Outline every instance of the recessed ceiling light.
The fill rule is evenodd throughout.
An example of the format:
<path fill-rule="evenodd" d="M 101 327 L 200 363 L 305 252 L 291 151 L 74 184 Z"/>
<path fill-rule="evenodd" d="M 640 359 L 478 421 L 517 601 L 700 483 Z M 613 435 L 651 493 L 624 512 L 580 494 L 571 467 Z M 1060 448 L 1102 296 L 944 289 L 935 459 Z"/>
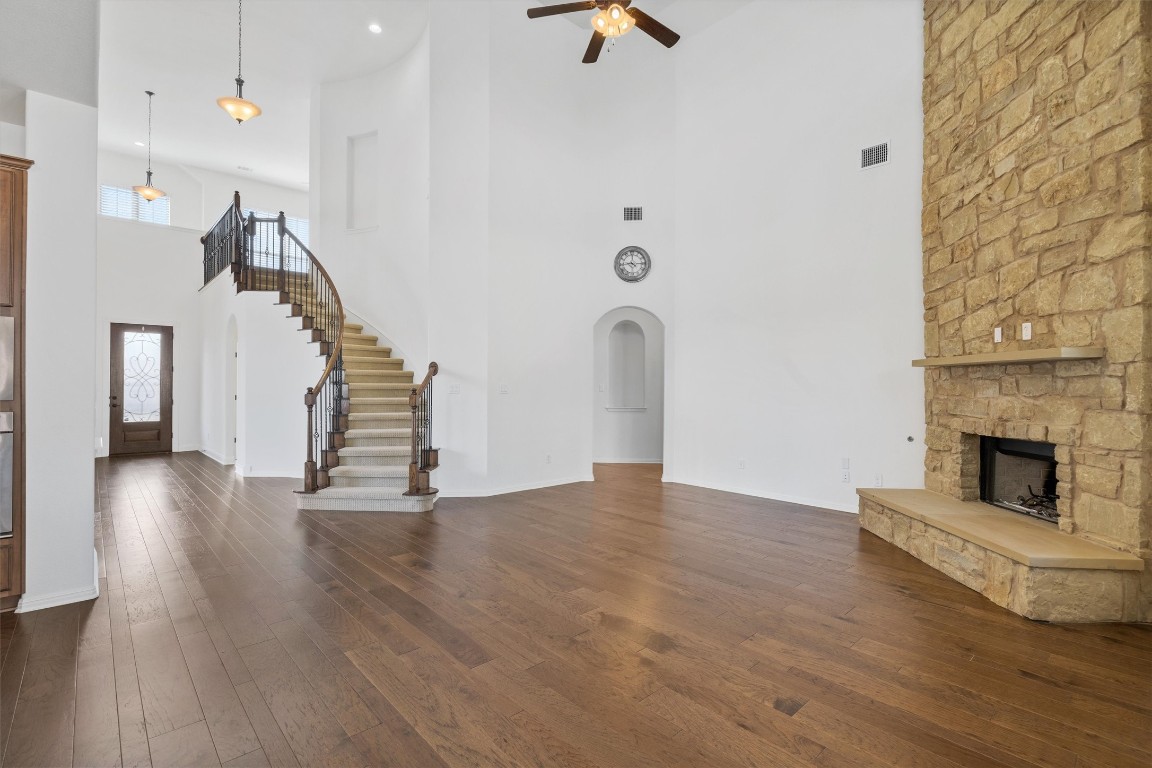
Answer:
<path fill-rule="evenodd" d="M 134 144 L 139 147 L 144 147 L 145 143 L 141 141 L 135 141 Z"/>
<path fill-rule="evenodd" d="M 368 27 L 369 31 L 375 34 L 382 34 L 382 28 L 379 24 L 375 23 L 371 23 Z"/>

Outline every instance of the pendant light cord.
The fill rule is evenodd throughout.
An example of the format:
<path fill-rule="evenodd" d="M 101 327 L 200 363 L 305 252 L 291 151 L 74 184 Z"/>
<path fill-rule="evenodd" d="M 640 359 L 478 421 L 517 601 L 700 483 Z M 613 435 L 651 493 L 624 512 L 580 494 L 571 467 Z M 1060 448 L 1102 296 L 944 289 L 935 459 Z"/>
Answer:
<path fill-rule="evenodd" d="M 242 79 L 242 0 L 239 0 L 238 5 L 238 79 Z"/>
<path fill-rule="evenodd" d="M 151 166 L 151 142 L 152 120 L 152 99 L 154 92 L 150 91 L 146 91 L 148 98 L 148 173 L 150 177 L 152 171 Z"/>

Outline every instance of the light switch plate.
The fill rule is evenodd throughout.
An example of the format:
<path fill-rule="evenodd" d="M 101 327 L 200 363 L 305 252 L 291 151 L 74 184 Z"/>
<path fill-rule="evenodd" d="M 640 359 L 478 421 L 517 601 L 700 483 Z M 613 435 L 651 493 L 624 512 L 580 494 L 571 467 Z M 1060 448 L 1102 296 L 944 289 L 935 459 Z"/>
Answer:
<path fill-rule="evenodd" d="M 1032 339 L 1032 324 L 1029 322 L 1024 322 L 1021 327 L 1021 339 L 1025 341 Z"/>
<path fill-rule="evenodd" d="M 994 330 L 994 343 L 1002 343 L 1003 339 L 1002 327 L 995 327 Z"/>

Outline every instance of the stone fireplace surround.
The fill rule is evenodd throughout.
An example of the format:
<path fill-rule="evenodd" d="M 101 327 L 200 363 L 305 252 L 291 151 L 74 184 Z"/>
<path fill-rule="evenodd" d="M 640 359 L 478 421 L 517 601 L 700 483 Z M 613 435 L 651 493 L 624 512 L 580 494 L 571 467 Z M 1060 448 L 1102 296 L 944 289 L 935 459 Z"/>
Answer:
<path fill-rule="evenodd" d="M 861 489 L 861 525 L 1022 616 L 1055 621 L 1151 621 L 1152 614 L 1152 251 L 1149 246 L 1152 199 L 1152 123 L 1147 104 L 1152 87 L 1152 4 L 1130 0 L 1037 2 L 1033 0 L 925 0 L 923 236 L 926 449 L 924 490 Z M 1043 441 L 1056 445 L 1059 527 L 979 502 L 979 435 Z M 1032 322 L 1033 339 L 1019 338 L 1022 322 Z M 1004 328 L 1004 342 L 993 342 L 993 327 Z"/>

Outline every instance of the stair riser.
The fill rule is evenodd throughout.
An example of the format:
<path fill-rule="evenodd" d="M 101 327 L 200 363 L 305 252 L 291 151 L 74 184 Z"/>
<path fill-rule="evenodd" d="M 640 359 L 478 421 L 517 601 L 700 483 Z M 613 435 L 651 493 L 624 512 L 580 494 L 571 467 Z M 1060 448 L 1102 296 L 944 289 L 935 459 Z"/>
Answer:
<path fill-rule="evenodd" d="M 390 356 L 391 350 L 383 347 L 354 346 L 354 345 L 347 347 L 346 357 L 359 357 L 380 358 L 385 359 Z"/>
<path fill-rule="evenodd" d="M 403 497 L 395 499 L 347 499 L 327 498 L 321 495 L 296 494 L 298 509 L 305 510 L 419 513 L 432 511 L 436 496 Z"/>
<path fill-rule="evenodd" d="M 352 398 L 407 398 L 410 394 L 415 385 L 401 382 L 387 382 L 382 384 L 353 383 L 349 385 Z"/>
<path fill-rule="evenodd" d="M 350 384 L 375 384 L 402 383 L 411 384 L 412 375 L 410 372 L 385 370 L 369 372 L 358 370 L 356 372 L 346 371 L 345 380 Z"/>
<path fill-rule="evenodd" d="M 340 456 L 340 466 L 407 466 L 410 461 L 410 457 L 406 455 L 396 456 Z"/>
<path fill-rule="evenodd" d="M 406 476 L 400 477 L 350 477 L 334 476 L 331 479 L 331 487 L 375 487 L 408 488 L 408 480 Z"/>
<path fill-rule="evenodd" d="M 389 429 L 411 427 L 411 416 L 409 412 L 408 414 L 396 414 L 396 419 L 386 415 L 382 415 L 376 418 L 354 421 L 350 421 L 349 426 L 354 429 Z"/>
<path fill-rule="evenodd" d="M 406 447 L 411 445 L 411 437 L 387 437 L 385 438 L 352 438 L 346 439 L 346 447 Z"/>
<path fill-rule="evenodd" d="M 383 373 L 395 373 L 404 372 L 399 362 L 384 358 L 377 361 L 366 362 L 356 361 L 350 364 L 345 358 L 345 369 L 346 373 L 354 375 L 362 374 L 365 375 L 375 375 Z"/>
<path fill-rule="evenodd" d="M 401 413 L 411 414 L 411 408 L 405 403 L 388 404 L 372 403 L 358 403 L 354 401 L 350 401 L 350 414 Z M 375 428 L 357 424 L 361 428 Z"/>

